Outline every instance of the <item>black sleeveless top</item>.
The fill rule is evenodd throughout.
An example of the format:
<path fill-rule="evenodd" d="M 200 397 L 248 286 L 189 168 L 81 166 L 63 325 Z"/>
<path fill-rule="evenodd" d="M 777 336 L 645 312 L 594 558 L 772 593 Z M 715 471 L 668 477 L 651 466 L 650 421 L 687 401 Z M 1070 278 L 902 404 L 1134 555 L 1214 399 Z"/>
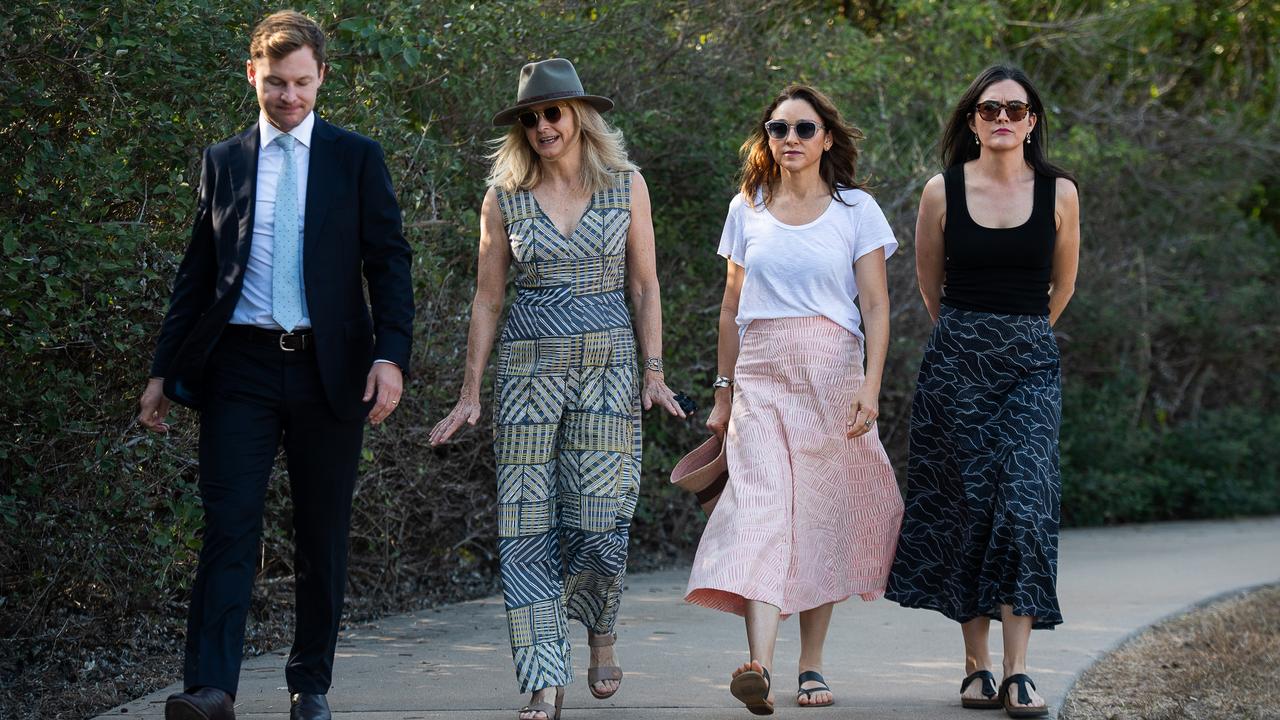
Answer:
<path fill-rule="evenodd" d="M 968 212 L 962 164 L 945 169 L 944 176 L 947 212 L 944 231 L 945 271 L 942 304 L 959 309 L 1006 314 L 1048 316 L 1048 297 L 1056 235 L 1055 220 L 1056 180 L 1038 173 L 1035 177 L 1033 207 L 1030 218 L 1022 225 L 1011 228 L 989 228 L 977 225 Z"/>

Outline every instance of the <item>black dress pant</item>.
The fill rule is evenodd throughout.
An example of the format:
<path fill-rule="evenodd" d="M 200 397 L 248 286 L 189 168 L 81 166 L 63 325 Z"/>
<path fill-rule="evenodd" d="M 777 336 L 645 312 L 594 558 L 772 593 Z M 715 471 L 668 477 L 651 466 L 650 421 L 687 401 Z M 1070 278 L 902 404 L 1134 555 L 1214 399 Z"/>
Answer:
<path fill-rule="evenodd" d="M 231 327 L 210 357 L 206 378 L 208 401 L 200 416 L 199 485 L 206 521 L 189 613 L 183 683 L 189 689 L 210 685 L 236 695 L 245 627 L 259 552 L 267 484 L 281 443 L 286 453 L 295 535 L 296 620 L 294 644 L 285 670 L 289 692 L 326 693 L 331 684 L 332 666 L 345 591 L 351 502 L 362 440 L 363 422 L 336 419 L 326 401 L 313 350 L 287 352 Z"/>

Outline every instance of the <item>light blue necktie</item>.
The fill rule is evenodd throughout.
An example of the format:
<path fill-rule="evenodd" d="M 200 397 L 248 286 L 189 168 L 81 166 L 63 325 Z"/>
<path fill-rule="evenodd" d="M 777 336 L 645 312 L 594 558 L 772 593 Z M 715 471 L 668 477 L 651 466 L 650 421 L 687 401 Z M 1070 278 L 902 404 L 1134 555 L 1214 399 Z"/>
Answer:
<path fill-rule="evenodd" d="M 277 137 L 274 141 L 284 152 L 283 167 L 278 179 L 274 213 L 272 275 L 272 318 L 287 332 L 293 330 L 303 317 L 301 287 L 301 245 L 298 227 L 298 206 L 297 175 L 293 152 L 295 140 L 291 135 L 284 134 Z"/>

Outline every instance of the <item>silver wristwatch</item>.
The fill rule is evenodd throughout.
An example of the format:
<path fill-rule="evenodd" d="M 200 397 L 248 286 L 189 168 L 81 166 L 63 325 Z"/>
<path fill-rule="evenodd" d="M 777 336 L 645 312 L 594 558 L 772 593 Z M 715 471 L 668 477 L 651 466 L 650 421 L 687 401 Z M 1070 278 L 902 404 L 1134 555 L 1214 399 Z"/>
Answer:
<path fill-rule="evenodd" d="M 734 381 L 732 378 L 722 375 L 717 375 L 713 383 L 712 387 L 716 389 L 723 388 L 729 388 L 734 385 Z"/>

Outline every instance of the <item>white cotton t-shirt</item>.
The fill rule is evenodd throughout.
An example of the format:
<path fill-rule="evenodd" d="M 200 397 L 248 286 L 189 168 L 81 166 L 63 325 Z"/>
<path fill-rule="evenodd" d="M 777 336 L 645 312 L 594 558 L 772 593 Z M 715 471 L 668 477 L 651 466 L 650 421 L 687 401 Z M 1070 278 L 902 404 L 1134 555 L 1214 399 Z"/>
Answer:
<path fill-rule="evenodd" d="M 787 225 L 775 218 L 758 198 L 754 208 L 747 204 L 741 192 L 732 200 L 717 253 L 745 268 L 736 320 L 740 336 L 754 319 L 824 316 L 862 338 L 860 313 L 854 302 L 858 292 L 854 270 L 855 260 L 883 246 L 886 259 L 899 247 L 885 216 L 873 198 L 861 189 L 840 189 L 839 200 L 834 199 L 818 219 L 803 225 Z"/>

